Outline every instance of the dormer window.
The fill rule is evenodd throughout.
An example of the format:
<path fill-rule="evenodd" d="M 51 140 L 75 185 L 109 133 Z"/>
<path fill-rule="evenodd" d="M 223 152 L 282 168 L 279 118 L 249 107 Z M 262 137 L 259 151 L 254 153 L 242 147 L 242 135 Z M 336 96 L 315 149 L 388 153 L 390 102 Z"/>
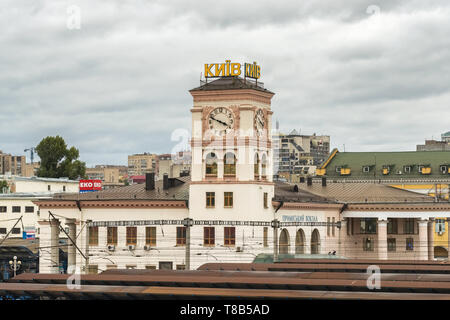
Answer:
<path fill-rule="evenodd" d="M 370 167 L 368 166 L 363 166 L 363 172 L 366 173 L 370 172 Z"/>
<path fill-rule="evenodd" d="M 404 172 L 407 173 L 411 173 L 411 166 L 404 166 Z"/>
<path fill-rule="evenodd" d="M 341 167 L 339 166 L 336 167 L 336 172 L 339 173 L 341 172 Z"/>
<path fill-rule="evenodd" d="M 443 174 L 445 174 L 449 172 L 448 166 L 446 165 L 441 165 L 439 170 L 441 170 L 439 171 Z"/>

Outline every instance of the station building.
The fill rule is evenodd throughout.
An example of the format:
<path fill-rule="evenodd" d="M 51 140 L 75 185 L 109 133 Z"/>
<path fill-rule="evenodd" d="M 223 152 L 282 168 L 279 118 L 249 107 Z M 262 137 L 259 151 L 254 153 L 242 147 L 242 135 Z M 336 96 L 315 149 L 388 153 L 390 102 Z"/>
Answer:
<path fill-rule="evenodd" d="M 203 83 L 190 91 L 193 98 L 191 151 L 192 157 L 190 176 L 171 178 L 167 175 L 157 182 L 154 173 L 147 173 L 146 183 L 86 194 L 56 195 L 51 198 L 34 201 L 40 212 L 40 248 L 40 273 L 58 273 L 58 246 L 61 224 L 68 226 L 69 247 L 68 252 L 68 267 L 79 267 L 83 273 L 95 273 L 114 268 L 143 269 L 194 269 L 207 262 L 252 262 L 260 253 L 273 254 L 275 260 L 285 254 L 302 255 L 322 255 L 334 254 L 341 257 L 371 257 L 383 259 L 433 259 L 432 225 L 434 216 L 448 218 L 450 207 L 449 202 L 440 202 L 431 197 L 372 183 L 360 184 L 360 190 L 345 184 L 322 180 L 318 183 L 308 179 L 303 183 L 292 184 L 273 181 L 273 148 L 271 136 L 272 114 L 271 101 L 274 93 L 266 89 L 261 82 L 235 76 L 230 76 Z"/>

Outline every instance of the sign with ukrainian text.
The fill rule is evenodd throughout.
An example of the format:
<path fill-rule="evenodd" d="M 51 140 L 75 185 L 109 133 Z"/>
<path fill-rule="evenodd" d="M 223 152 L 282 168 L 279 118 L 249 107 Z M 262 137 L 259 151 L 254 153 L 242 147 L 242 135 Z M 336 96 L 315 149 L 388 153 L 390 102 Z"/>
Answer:
<path fill-rule="evenodd" d="M 227 77 L 244 75 L 246 77 L 250 78 L 259 79 L 261 74 L 261 67 L 254 61 L 253 64 L 247 63 L 242 64 L 240 63 L 232 63 L 231 60 L 226 60 L 225 63 L 219 63 L 205 64 L 205 73 L 204 71 L 205 78 L 222 77 Z M 242 71 L 242 66 L 244 70 Z"/>

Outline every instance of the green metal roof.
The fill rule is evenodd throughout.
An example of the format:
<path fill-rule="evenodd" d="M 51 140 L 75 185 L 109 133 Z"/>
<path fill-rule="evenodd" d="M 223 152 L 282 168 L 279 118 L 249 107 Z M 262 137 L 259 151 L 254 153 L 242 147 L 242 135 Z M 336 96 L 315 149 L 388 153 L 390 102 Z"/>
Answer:
<path fill-rule="evenodd" d="M 326 176 L 331 178 L 368 179 L 403 179 L 408 178 L 421 179 L 425 178 L 442 179 L 450 179 L 450 175 L 448 172 L 448 167 L 450 167 L 450 151 L 408 151 L 406 152 L 337 152 L 335 156 L 330 160 L 326 167 Z M 431 174 L 423 174 L 419 172 L 419 166 L 431 166 Z M 335 170 L 340 167 L 351 169 L 351 175 L 342 175 Z M 447 166 L 447 172 L 444 175 L 439 168 L 444 165 Z M 382 173 L 382 169 L 389 166 L 389 174 L 385 175 Z M 411 173 L 405 172 L 405 166 L 411 166 Z M 369 172 L 363 172 L 363 166 L 369 166 Z"/>

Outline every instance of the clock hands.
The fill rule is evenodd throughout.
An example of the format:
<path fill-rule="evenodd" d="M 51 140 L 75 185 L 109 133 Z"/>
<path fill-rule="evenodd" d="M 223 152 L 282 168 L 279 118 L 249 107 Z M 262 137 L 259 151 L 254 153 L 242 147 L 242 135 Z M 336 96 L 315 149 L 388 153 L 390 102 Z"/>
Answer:
<path fill-rule="evenodd" d="M 215 117 L 211 117 L 211 119 L 216 121 L 226 126 L 226 127 L 230 126 L 228 124 L 224 122 L 214 118 Z"/>

